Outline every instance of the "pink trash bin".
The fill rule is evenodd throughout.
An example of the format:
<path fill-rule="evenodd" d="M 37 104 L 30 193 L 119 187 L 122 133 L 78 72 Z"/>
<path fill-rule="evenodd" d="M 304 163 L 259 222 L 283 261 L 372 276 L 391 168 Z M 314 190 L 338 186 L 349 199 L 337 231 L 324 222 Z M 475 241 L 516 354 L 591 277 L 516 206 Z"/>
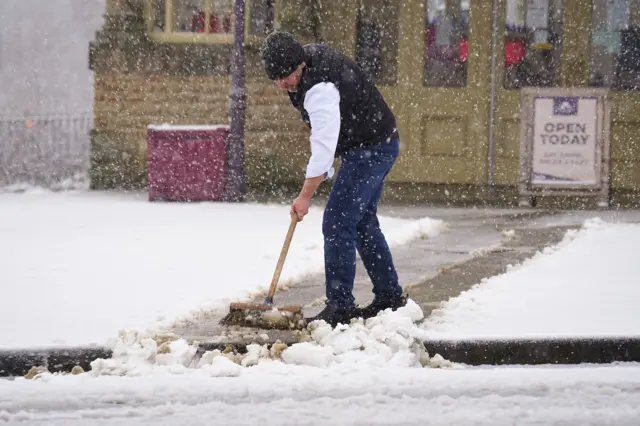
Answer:
<path fill-rule="evenodd" d="M 162 125 L 158 126 L 150 125 L 147 130 L 148 192 L 149 201 L 161 200 L 166 201 L 220 201 L 224 193 L 226 170 L 226 158 L 225 141 L 229 132 L 229 126 L 223 125 Z"/>

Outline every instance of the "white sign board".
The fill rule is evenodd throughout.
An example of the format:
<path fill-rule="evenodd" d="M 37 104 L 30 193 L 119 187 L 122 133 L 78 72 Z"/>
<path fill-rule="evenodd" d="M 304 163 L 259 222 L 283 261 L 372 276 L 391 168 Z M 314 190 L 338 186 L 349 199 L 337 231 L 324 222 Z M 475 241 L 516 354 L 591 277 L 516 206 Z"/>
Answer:
<path fill-rule="evenodd" d="M 529 198 L 538 194 L 592 195 L 600 198 L 599 205 L 608 204 L 609 194 L 609 107 L 607 89 L 593 88 L 525 88 L 520 91 L 522 96 L 521 127 L 520 189 L 521 196 Z"/>
<path fill-rule="evenodd" d="M 548 185 L 571 183 L 577 185 L 596 185 L 598 168 L 596 164 L 597 114 L 597 98 L 561 97 L 534 97 L 534 127 L 533 142 L 532 183 Z"/>

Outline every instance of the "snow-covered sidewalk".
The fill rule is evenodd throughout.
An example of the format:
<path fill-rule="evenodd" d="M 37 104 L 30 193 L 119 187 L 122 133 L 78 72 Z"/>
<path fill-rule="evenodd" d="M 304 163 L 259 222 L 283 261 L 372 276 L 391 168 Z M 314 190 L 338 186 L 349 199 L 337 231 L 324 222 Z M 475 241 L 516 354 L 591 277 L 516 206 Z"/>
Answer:
<path fill-rule="evenodd" d="M 0 349 L 12 348 L 87 345 L 112 345 L 121 330 L 140 330 L 161 328 L 211 309 L 226 309 L 230 301 L 249 297 L 267 289 L 289 224 L 288 205 L 195 203 L 191 204 L 149 203 L 145 196 L 83 192 L 53 193 L 35 190 L 23 194 L 0 193 L 0 266 L 3 295 L 0 305 Z M 321 209 L 314 210 L 298 225 L 281 279 L 283 285 L 304 274 L 322 270 Z M 381 223 L 391 243 L 401 244 L 421 234 L 436 236 L 444 223 L 433 219 L 411 220 L 382 217 Z"/>
<path fill-rule="evenodd" d="M 569 230 L 562 243 L 547 249 L 520 265 L 515 265 L 504 274 L 488 278 L 457 297 L 450 299 L 441 309 L 434 311 L 422 326 L 431 339 L 505 339 L 571 337 L 640 337 L 640 316 L 637 311 L 640 304 L 640 263 L 637 258 L 640 251 L 640 225 L 628 223 L 607 223 L 595 217 L 585 221 L 581 230 Z"/>

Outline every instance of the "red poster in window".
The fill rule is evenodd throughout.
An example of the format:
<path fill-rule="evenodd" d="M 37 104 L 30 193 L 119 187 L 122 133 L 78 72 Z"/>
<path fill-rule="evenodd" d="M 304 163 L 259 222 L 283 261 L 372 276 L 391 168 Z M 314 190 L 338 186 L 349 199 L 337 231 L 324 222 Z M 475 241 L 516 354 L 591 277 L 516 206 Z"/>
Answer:
<path fill-rule="evenodd" d="M 524 41 L 518 40 L 511 41 L 505 41 L 504 60 L 505 66 L 516 64 L 522 61 L 526 53 L 526 45 Z"/>
<path fill-rule="evenodd" d="M 468 58 L 468 41 L 467 39 L 463 39 L 460 43 L 459 52 L 459 58 L 460 62 L 465 62 Z"/>
<path fill-rule="evenodd" d="M 220 20 L 216 14 L 211 14 L 209 22 L 209 33 L 229 33 L 231 29 L 231 20 L 229 15 L 223 17 L 221 25 Z M 200 12 L 192 18 L 192 31 L 195 32 L 201 33 L 205 31 L 205 12 Z"/>

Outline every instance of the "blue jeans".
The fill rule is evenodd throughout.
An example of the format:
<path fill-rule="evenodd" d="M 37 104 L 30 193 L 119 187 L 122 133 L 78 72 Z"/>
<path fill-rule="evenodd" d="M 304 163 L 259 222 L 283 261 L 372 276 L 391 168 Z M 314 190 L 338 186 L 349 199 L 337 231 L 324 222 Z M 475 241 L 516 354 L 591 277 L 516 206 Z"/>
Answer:
<path fill-rule="evenodd" d="M 352 149 L 342 156 L 341 165 L 325 208 L 323 219 L 323 226 L 327 306 L 341 310 L 347 310 L 355 308 L 355 300 L 352 293 L 355 276 L 357 249 L 373 285 L 373 291 L 375 299 L 386 300 L 400 296 L 402 292 L 389 248 L 378 221 L 377 212 L 377 205 L 383 190 L 384 180 L 394 164 L 399 154 L 399 140 L 396 139 L 374 147 Z"/>

